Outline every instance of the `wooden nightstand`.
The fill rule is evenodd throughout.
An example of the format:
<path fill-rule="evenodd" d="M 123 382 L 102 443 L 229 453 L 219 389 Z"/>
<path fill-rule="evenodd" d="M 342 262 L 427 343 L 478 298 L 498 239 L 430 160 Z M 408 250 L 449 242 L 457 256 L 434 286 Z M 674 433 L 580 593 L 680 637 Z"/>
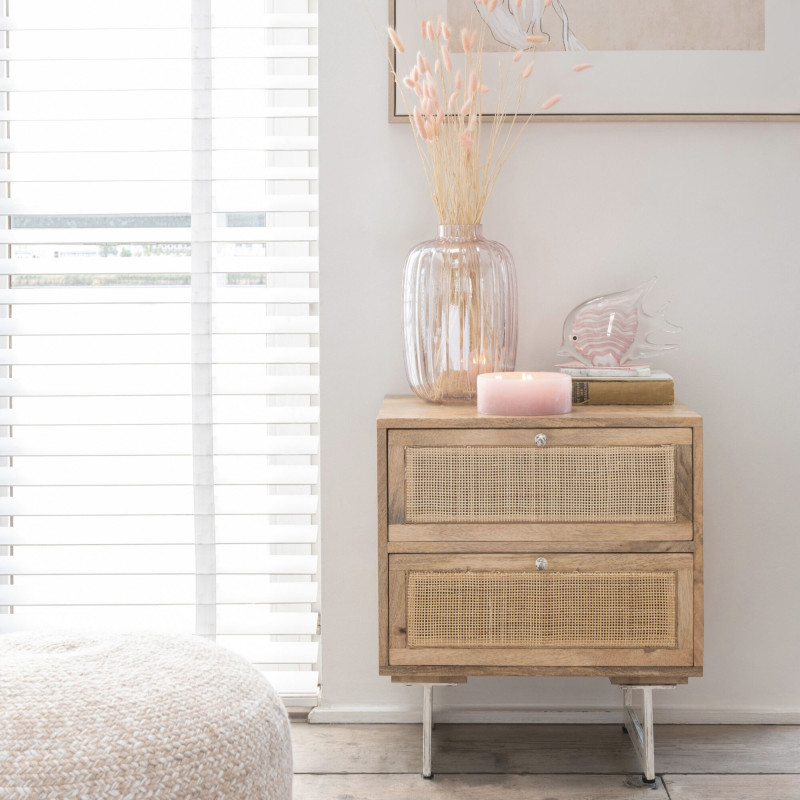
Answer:
<path fill-rule="evenodd" d="M 468 676 L 604 676 L 622 687 L 626 723 L 647 781 L 654 781 L 652 709 L 652 690 L 676 686 L 702 674 L 703 618 L 702 505 L 702 419 L 684 406 L 581 406 L 568 415 L 545 417 L 499 417 L 478 415 L 473 406 L 438 406 L 400 396 L 386 398 L 378 418 L 379 601 L 379 671 L 398 682 L 423 684 L 423 775 L 431 777 L 430 749 L 433 685 L 465 682 Z M 641 693 L 642 721 L 633 710 L 633 692 Z"/>

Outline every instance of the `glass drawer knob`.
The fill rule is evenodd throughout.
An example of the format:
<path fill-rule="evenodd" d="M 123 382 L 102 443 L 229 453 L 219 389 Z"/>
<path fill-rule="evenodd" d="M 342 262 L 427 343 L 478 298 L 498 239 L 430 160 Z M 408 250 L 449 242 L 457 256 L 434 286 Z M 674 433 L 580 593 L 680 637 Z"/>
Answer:
<path fill-rule="evenodd" d="M 547 435 L 539 433 L 535 437 L 535 442 L 536 446 L 541 447 L 545 446 L 547 442 Z"/>
<path fill-rule="evenodd" d="M 542 571 L 546 570 L 548 566 L 548 562 L 545 558 L 541 557 L 536 559 L 535 565 L 537 570 Z"/>

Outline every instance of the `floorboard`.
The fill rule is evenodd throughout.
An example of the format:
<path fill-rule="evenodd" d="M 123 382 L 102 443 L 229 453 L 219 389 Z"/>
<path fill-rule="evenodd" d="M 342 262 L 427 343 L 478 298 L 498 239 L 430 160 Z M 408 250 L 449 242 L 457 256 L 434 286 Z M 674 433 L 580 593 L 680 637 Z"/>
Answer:
<path fill-rule="evenodd" d="M 437 775 L 434 780 L 424 780 L 418 775 L 369 774 L 365 775 L 296 775 L 293 800 L 425 800 L 429 799 L 478 800 L 633 800 L 669 800 L 660 780 L 655 790 L 634 778 L 623 776 L 597 775 Z"/>
<path fill-rule="evenodd" d="M 436 725 L 433 734 L 433 764 L 437 774 L 636 774 L 640 772 L 630 741 L 618 725 Z M 656 771 L 660 774 L 800 773 L 800 726 L 656 725 Z M 294 724 L 295 773 L 344 774 L 419 773 L 421 757 L 421 729 L 419 725 L 356 725 Z"/>
<path fill-rule="evenodd" d="M 665 775 L 664 780 L 671 800 L 800 800 L 800 775 L 763 775 Z"/>

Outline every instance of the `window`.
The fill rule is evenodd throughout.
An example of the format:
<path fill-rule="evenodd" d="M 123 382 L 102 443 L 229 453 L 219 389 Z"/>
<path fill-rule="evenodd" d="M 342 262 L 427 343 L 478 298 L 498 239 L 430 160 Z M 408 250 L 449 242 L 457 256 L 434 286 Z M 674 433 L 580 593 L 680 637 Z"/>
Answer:
<path fill-rule="evenodd" d="M 250 658 L 294 704 L 310 704 L 316 694 L 318 366 L 316 63 L 317 0 L 144 0 L 129 5 L 98 0 L 3 0 L 0 197 L 3 244 L 0 255 L 0 487 L 6 487 L 0 502 L 0 633 L 44 625 L 153 628 L 206 635 Z"/>

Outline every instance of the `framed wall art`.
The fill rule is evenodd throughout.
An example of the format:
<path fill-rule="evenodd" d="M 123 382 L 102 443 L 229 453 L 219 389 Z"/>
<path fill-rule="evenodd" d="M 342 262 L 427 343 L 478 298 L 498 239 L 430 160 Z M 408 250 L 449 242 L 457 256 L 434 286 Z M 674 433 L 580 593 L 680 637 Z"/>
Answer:
<path fill-rule="evenodd" d="M 499 0 L 493 11 L 474 0 L 389 0 L 390 23 L 407 46 L 404 55 L 390 50 L 398 75 L 409 72 L 422 42 L 420 15 L 435 19 L 440 16 L 458 31 L 467 26 L 480 31 L 484 42 L 484 74 L 491 80 L 496 65 L 496 84 L 515 69 L 514 53 L 536 47 L 536 66 L 524 92 L 519 112 L 526 115 L 536 112 L 536 119 L 557 121 L 640 120 L 773 120 L 800 121 L 800 0 L 550 0 Z M 409 114 L 394 82 L 390 80 L 390 120 L 406 120 Z M 558 92 L 564 98 L 553 111 L 538 112 L 542 100 Z M 450 47 L 456 65 L 464 60 L 459 36 L 453 36 Z M 587 60 L 595 67 L 577 78 L 571 68 Z M 494 109 L 491 85 L 483 108 Z M 543 41 L 532 45 L 528 38 L 533 35 Z"/>

